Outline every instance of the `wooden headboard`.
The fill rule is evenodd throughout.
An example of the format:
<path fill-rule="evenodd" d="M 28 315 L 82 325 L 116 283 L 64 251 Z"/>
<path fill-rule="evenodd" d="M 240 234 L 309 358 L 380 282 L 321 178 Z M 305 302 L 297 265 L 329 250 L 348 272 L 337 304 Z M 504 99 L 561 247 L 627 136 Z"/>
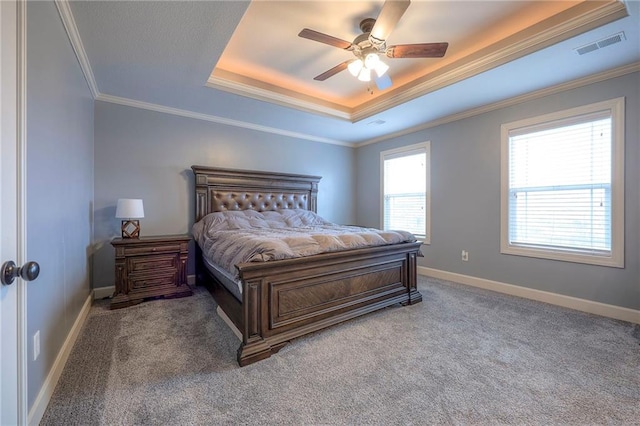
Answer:
<path fill-rule="evenodd" d="M 195 175 L 195 218 L 196 222 L 209 213 L 230 210 L 246 210 L 267 211 L 293 208 L 310 210 L 317 213 L 317 201 L 318 183 L 322 177 L 304 175 L 207 167 L 195 165 L 191 167 Z"/>

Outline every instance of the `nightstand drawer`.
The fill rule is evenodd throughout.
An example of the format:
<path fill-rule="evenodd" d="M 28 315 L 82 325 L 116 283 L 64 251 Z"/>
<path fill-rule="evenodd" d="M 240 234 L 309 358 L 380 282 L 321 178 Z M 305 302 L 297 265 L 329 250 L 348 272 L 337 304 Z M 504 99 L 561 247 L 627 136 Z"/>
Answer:
<path fill-rule="evenodd" d="M 136 256 L 127 258 L 127 269 L 129 274 L 136 272 L 172 268 L 177 270 L 179 257 L 175 254 L 159 254 L 161 255 L 147 256 Z"/>
<path fill-rule="evenodd" d="M 139 275 L 141 274 L 133 274 L 129 275 L 130 284 L 133 291 L 134 290 L 147 289 L 153 287 L 175 287 L 178 271 L 175 269 L 171 270 L 158 271 L 158 274 L 153 275 L 149 274 Z"/>
<path fill-rule="evenodd" d="M 158 245 L 143 247 L 125 247 L 124 251 L 124 255 L 127 256 L 145 255 L 159 253 L 166 253 L 164 252 L 173 253 L 180 252 L 181 247 L 180 244 L 166 244 L 164 245 Z"/>

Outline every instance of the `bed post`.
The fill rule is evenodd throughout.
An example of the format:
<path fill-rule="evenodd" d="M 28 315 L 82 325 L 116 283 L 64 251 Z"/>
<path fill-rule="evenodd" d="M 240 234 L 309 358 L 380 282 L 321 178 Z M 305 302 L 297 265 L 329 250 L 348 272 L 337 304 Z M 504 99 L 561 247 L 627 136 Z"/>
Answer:
<path fill-rule="evenodd" d="M 313 212 L 317 213 L 317 207 L 318 185 L 318 181 L 310 181 L 311 186 L 310 195 L 310 206 L 309 210 L 313 211 Z"/>
<path fill-rule="evenodd" d="M 267 321 L 265 307 L 268 296 L 264 290 L 262 279 L 243 280 L 243 328 L 242 333 L 243 337 L 243 341 L 238 350 L 237 356 L 237 360 L 240 366 L 244 366 L 266 358 L 270 357 L 273 352 L 271 345 L 265 341 L 262 335 L 263 325 L 263 321 Z"/>
<path fill-rule="evenodd" d="M 403 305 L 410 305 L 418 303 L 422 301 L 422 295 L 418 292 L 417 287 L 417 254 L 420 253 L 419 248 L 417 252 L 411 252 L 407 254 L 407 275 L 406 279 L 408 294 L 408 300 Z"/>
<path fill-rule="evenodd" d="M 205 216 L 207 207 L 209 204 L 207 199 L 208 195 L 207 186 L 207 179 L 206 175 L 199 173 L 194 167 L 193 169 L 195 176 L 195 219 L 194 223 L 197 222 Z M 202 253 L 199 244 L 195 241 L 195 260 L 196 284 L 200 285 L 204 284 L 205 276 L 204 278 L 205 270 L 202 258 Z"/>

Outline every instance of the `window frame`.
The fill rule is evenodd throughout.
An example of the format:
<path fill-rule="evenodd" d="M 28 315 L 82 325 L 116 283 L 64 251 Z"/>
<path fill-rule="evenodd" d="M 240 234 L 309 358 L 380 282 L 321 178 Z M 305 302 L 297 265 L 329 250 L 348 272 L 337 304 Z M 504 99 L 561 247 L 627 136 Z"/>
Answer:
<path fill-rule="evenodd" d="M 430 165 L 431 156 L 430 149 L 431 141 L 426 141 L 420 143 L 387 150 L 380 152 L 380 229 L 384 229 L 384 205 L 385 181 L 384 168 L 385 160 L 395 158 L 412 155 L 423 152 L 426 154 L 425 169 L 425 237 L 416 235 L 417 240 L 427 245 L 431 243 L 431 193 L 430 176 L 431 172 Z"/>
<path fill-rule="evenodd" d="M 501 125 L 501 226 L 500 249 L 502 254 L 531 257 L 620 268 L 624 268 L 624 134 L 625 130 L 624 121 L 624 110 L 625 97 L 618 98 L 507 123 Z M 525 246 L 509 243 L 509 133 L 525 128 L 532 128 L 536 126 L 546 126 L 555 121 L 565 121 L 579 116 L 610 111 L 611 120 L 611 250 L 609 255 L 594 254 L 587 251 L 555 248 Z"/>

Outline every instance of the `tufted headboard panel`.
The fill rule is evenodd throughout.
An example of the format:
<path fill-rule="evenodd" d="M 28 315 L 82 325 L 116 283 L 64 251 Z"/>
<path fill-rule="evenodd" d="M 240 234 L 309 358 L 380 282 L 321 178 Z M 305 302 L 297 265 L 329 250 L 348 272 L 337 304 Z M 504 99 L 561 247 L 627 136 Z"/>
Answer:
<path fill-rule="evenodd" d="M 220 191 L 212 189 L 209 195 L 212 211 L 239 210 L 244 210 L 251 209 L 259 211 L 264 211 L 286 209 L 304 209 L 309 210 L 309 199 L 308 194 L 304 193 L 295 194 L 273 193 L 259 193 L 243 191 Z"/>
<path fill-rule="evenodd" d="M 209 213 L 230 210 L 243 210 L 252 209 L 258 211 L 266 211 L 284 209 L 304 209 L 317 212 L 317 199 L 318 183 L 322 177 L 314 176 L 255 171 L 215 168 L 200 166 L 191 166 L 195 176 L 195 218 L 196 222 Z"/>

